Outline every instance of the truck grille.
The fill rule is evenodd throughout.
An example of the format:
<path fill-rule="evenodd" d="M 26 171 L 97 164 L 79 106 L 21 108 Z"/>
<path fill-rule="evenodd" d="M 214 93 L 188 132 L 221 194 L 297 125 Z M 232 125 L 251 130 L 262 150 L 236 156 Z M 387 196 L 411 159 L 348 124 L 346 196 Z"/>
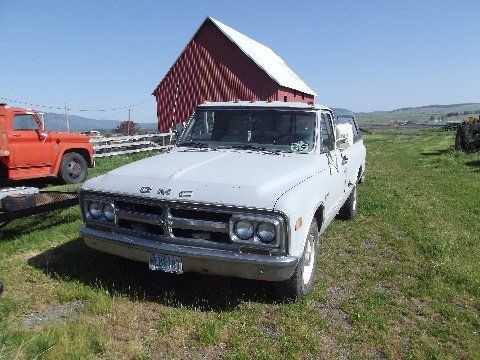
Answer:
<path fill-rule="evenodd" d="M 117 229 L 125 230 L 129 232 L 142 233 L 151 236 L 157 236 L 187 239 L 202 240 L 220 243 L 226 243 L 230 242 L 229 228 L 229 221 L 232 215 L 231 213 L 194 207 L 171 205 L 173 204 L 143 204 L 134 202 L 122 201 L 116 201 L 115 205 L 117 209 Z"/>

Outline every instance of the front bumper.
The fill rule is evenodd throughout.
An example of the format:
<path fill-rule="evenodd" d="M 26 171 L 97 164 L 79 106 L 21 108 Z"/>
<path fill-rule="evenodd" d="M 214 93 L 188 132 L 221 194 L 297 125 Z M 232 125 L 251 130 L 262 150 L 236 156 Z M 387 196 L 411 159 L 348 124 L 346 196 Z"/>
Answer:
<path fill-rule="evenodd" d="M 179 256 L 182 260 L 184 272 L 190 272 L 271 281 L 281 281 L 289 279 L 292 275 L 299 259 L 293 256 L 274 256 L 240 253 L 224 250 L 212 249 L 190 246 L 169 244 L 147 240 L 129 235 L 107 233 L 82 226 L 79 231 L 88 247 L 132 260 L 148 263 L 150 254 L 154 252 Z"/>

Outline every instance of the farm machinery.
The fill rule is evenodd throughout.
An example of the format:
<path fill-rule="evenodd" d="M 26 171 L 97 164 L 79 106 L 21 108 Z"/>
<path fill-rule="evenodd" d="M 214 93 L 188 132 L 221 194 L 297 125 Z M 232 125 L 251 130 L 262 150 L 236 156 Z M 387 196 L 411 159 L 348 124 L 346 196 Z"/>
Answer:
<path fill-rule="evenodd" d="M 478 118 L 473 117 L 469 117 L 468 120 L 457 126 L 457 130 L 455 144 L 455 150 L 460 151 L 469 152 L 473 152 L 480 151 L 480 114 Z"/>

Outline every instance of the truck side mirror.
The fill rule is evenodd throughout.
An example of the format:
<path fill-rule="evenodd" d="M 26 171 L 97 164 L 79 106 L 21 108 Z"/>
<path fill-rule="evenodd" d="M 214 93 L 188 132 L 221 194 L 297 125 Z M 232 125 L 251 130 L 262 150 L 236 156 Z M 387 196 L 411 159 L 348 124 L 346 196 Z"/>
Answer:
<path fill-rule="evenodd" d="M 351 124 L 338 124 L 335 129 L 336 137 L 336 147 L 341 150 L 346 150 L 349 146 L 353 145 L 353 129 Z"/>
<path fill-rule="evenodd" d="M 43 130 L 45 129 L 37 129 L 35 130 L 40 140 L 42 140 L 42 141 L 46 139 L 48 135 L 48 133 Z"/>
<path fill-rule="evenodd" d="M 175 135 L 179 136 L 183 134 L 182 133 L 185 128 L 185 125 L 184 127 L 183 123 L 179 123 L 175 125 L 175 129 L 172 131 L 176 134 Z"/>
<path fill-rule="evenodd" d="M 178 134 L 176 135 L 180 135 L 183 132 L 184 128 L 185 128 L 183 123 L 179 123 L 175 125 L 175 129 L 173 130 Z"/>

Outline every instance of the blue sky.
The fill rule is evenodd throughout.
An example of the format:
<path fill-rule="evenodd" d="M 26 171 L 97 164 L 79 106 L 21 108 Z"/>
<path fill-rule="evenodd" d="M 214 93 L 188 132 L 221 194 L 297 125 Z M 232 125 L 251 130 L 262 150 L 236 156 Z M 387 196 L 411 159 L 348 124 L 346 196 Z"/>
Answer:
<path fill-rule="evenodd" d="M 480 0 L 435 1 L 280 1 L 274 2 L 252 1 L 68 1 L 30 1 L 0 0 L 0 96 L 45 105 L 62 106 L 66 101 L 71 108 L 117 108 L 149 99 L 132 112 L 133 119 L 140 122 L 156 122 L 155 103 L 151 93 L 208 14 L 271 48 L 319 94 L 317 102 L 334 107 L 342 107 L 357 111 L 390 110 L 401 107 L 468 102 L 480 102 Z M 125 119 L 127 111 L 118 111 L 82 113 L 91 118 Z"/>

